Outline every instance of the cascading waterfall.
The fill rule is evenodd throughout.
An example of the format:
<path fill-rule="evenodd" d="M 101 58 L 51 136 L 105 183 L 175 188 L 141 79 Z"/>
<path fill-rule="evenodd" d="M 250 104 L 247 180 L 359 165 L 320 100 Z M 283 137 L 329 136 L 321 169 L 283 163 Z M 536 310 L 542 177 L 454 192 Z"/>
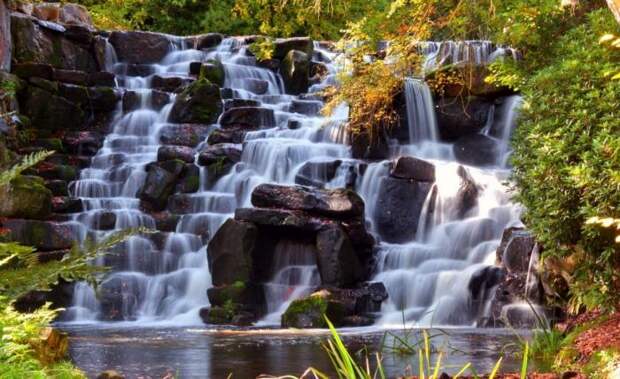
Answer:
<path fill-rule="evenodd" d="M 208 304 L 206 293 L 210 280 L 206 259 L 206 241 L 240 207 L 250 206 L 250 196 L 254 187 L 262 183 L 294 184 L 298 173 L 309 163 L 341 161 L 334 178 L 327 182 L 321 170 L 304 172 L 305 179 L 323 183 L 326 188 L 353 187 L 365 200 L 369 229 L 377 236 L 377 199 L 382 181 L 390 173 L 390 161 L 369 163 L 362 171 L 360 161 L 352 159 L 345 126 L 349 108 L 343 103 L 329 119 L 317 113 L 323 104 L 311 95 L 336 82 L 336 74 L 342 67 L 334 54 L 315 44 L 315 59 L 327 65 L 328 73 L 322 81 L 313 85 L 308 96 L 292 96 L 284 93 L 282 78 L 274 72 L 256 65 L 255 59 L 246 54 L 247 47 L 243 39 L 227 38 L 215 49 L 202 51 L 189 47 L 181 40 L 171 37 L 170 52 L 159 64 L 150 65 L 151 74 L 188 77 L 190 62 L 215 60 L 222 63 L 225 74 L 225 86 L 231 89 L 235 99 L 250 100 L 274 112 L 273 127 L 246 133 L 240 162 L 219 180 L 210 180 L 206 167 L 201 167 L 199 192 L 183 195 L 190 203 L 189 210 L 180 216 L 174 232 L 134 237 L 99 262 L 112 267 L 113 271 L 105 276 L 100 290 L 107 291 L 123 306 L 116 320 L 169 321 L 176 323 L 199 323 L 198 310 Z M 384 304 L 379 325 L 399 324 L 404 313 L 407 323 L 469 325 L 484 309 L 484 304 L 472 302 L 468 287 L 469 279 L 480 269 L 490 265 L 504 227 L 519 224 L 519 208 L 512 203 L 503 182 L 509 173 L 504 164 L 519 102 L 517 98 L 507 100 L 501 118 L 487 132 L 499 141 L 504 152 L 496 167 L 485 169 L 467 167 L 466 171 L 478 188 L 476 206 L 464 214 L 458 211 L 459 165 L 455 160 L 451 145 L 439 141 L 431 93 L 424 82 L 409 78 L 405 84 L 410 141 L 391 150 L 392 157 L 411 155 L 432 162 L 436 167 L 436 180 L 425 202 L 415 239 L 401 244 L 379 243 L 374 280 L 385 282 L 390 297 Z M 82 241 L 87 237 L 101 239 L 114 230 L 140 226 L 156 228 L 154 217 L 141 211 L 138 191 L 146 178 L 146 165 L 157 160 L 161 130 L 167 125 L 175 95 L 160 109 L 154 109 L 151 77 L 127 76 L 128 64 L 116 61 L 112 46 L 108 45 L 106 56 L 121 85 L 137 93 L 140 99 L 139 108 L 127 113 L 119 106 L 112 128 L 101 149 L 71 188 L 71 195 L 82 199 L 86 211 L 74 215 L 72 223 Z M 285 240 L 278 245 L 271 279 L 265 286 L 267 314 L 261 325 L 279 324 L 280 316 L 290 302 L 307 294 L 320 283 L 313 251 L 309 246 Z M 427 67 L 467 60 L 484 63 L 502 55 L 513 54 L 511 50 L 494 48 L 490 43 L 428 43 L 423 50 L 427 52 Z M 92 288 L 80 282 L 75 288 L 73 305 L 66 316 L 74 321 L 91 322 L 98 320 L 106 304 L 101 303 Z M 103 227 L 111 218 L 115 224 Z M 296 128 L 287 127 L 294 121 Z"/>

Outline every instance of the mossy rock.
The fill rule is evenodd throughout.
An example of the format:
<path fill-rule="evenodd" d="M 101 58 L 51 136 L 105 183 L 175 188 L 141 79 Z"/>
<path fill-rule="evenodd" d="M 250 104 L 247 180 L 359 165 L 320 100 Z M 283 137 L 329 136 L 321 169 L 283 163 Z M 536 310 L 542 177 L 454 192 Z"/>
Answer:
<path fill-rule="evenodd" d="M 0 215 L 4 217 L 34 219 L 46 219 L 51 213 L 52 209 L 51 205 L 52 197 L 51 191 L 45 186 L 45 182 L 39 177 L 29 176 L 20 176 L 11 181 L 10 185 L 0 188 Z"/>
<path fill-rule="evenodd" d="M 330 299 L 330 294 L 326 291 L 321 291 L 313 294 L 305 298 L 293 301 L 282 316 L 281 321 L 282 327 L 299 328 L 328 328 L 325 316 L 336 326 L 342 325 L 346 310 L 342 303 Z"/>
<path fill-rule="evenodd" d="M 177 96 L 171 112 L 171 121 L 177 123 L 212 124 L 216 122 L 222 110 L 222 105 L 219 87 L 205 78 L 202 78 L 186 86 L 183 91 Z"/>
<path fill-rule="evenodd" d="M 246 301 L 247 287 L 246 283 L 241 281 L 237 281 L 232 284 L 218 287 L 213 287 L 208 289 L 207 293 L 209 300 L 212 305 L 221 306 L 225 305 L 229 302 L 242 304 Z"/>
<path fill-rule="evenodd" d="M 220 87 L 224 87 L 225 77 L 225 72 L 223 64 L 221 62 L 214 60 L 210 60 L 203 64 L 201 66 L 199 78 L 208 80 L 212 83 L 217 85 Z"/>
<path fill-rule="evenodd" d="M 62 97 L 53 95 L 52 93 L 31 85 L 28 90 L 24 110 L 27 116 L 31 119 L 32 125 L 35 129 L 52 131 L 53 130 L 75 130 L 80 128 L 86 123 L 87 119 L 86 115 L 78 105 Z"/>

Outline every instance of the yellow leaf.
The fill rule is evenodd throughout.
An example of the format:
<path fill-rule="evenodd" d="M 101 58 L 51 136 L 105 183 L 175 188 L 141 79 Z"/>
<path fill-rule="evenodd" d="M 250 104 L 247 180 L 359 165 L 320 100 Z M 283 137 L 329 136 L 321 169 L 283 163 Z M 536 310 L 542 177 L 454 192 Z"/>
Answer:
<path fill-rule="evenodd" d="M 620 80 L 620 73 L 618 73 L 612 77 L 611 80 Z"/>
<path fill-rule="evenodd" d="M 605 34 L 599 39 L 599 43 L 602 44 L 609 42 L 614 39 L 617 38 L 612 34 Z"/>

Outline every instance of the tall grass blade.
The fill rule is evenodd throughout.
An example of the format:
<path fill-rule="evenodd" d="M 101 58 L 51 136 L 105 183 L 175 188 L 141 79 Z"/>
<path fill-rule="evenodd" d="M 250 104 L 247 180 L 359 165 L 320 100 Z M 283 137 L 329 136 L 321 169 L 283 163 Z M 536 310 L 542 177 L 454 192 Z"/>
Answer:
<path fill-rule="evenodd" d="M 489 377 L 489 379 L 494 379 L 498 373 L 503 359 L 503 357 L 500 357 L 498 361 L 496 363 Z"/>
<path fill-rule="evenodd" d="M 528 368 L 529 352 L 529 344 L 530 343 L 526 342 L 525 346 L 523 359 L 521 367 L 521 373 L 520 378 L 522 379 L 526 379 L 527 375 Z"/>

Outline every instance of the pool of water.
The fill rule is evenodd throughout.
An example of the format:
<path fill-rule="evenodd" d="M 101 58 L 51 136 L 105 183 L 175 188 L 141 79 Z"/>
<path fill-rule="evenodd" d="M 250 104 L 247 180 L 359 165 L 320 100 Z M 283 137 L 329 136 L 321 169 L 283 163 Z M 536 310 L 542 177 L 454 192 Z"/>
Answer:
<path fill-rule="evenodd" d="M 321 345 L 330 337 L 326 331 L 318 330 L 307 331 L 272 329 L 217 329 L 205 327 L 142 327 L 94 324 L 77 326 L 60 326 L 70 334 L 70 352 L 72 360 L 91 377 L 110 369 L 116 370 L 128 378 L 161 378 L 171 373 L 175 378 L 228 378 L 254 378 L 262 374 L 277 375 L 300 375 L 309 367 L 314 367 L 334 377 L 328 357 Z M 518 338 L 514 331 L 491 329 L 433 329 L 427 331 L 432 337 L 433 355 L 430 361 L 435 362 L 439 354 L 443 356 L 442 363 L 443 371 L 454 373 L 470 362 L 477 372 L 490 372 L 499 358 L 503 354 L 502 372 L 514 372 L 520 369 Z M 420 331 L 362 329 L 341 329 L 343 339 L 352 352 L 366 349 L 372 353 L 381 351 L 384 369 L 389 378 L 417 374 L 418 355 L 397 352 L 393 347 L 399 347 L 398 339 L 405 337 L 412 343 L 421 336 Z M 521 337 L 528 337 L 528 332 L 522 332 Z"/>

